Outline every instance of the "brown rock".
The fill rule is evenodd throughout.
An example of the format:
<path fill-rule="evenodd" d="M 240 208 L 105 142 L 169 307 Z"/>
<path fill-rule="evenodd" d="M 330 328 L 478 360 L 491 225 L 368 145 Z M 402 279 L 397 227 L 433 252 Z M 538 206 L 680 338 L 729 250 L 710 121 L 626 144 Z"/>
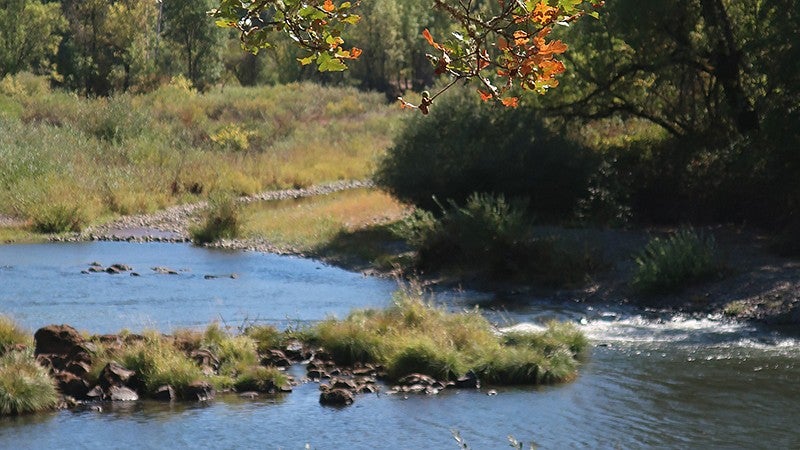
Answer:
<path fill-rule="evenodd" d="M 185 388 L 183 397 L 187 400 L 191 400 L 206 401 L 213 400 L 215 396 L 215 392 L 212 386 L 208 382 L 202 381 L 196 381 L 191 383 Z"/>
<path fill-rule="evenodd" d="M 354 403 L 355 397 L 351 391 L 343 389 L 333 389 L 321 392 L 319 402 L 324 405 L 341 406 L 347 406 Z"/>
<path fill-rule="evenodd" d="M 127 386 L 132 377 L 137 373 L 133 370 L 129 370 L 115 362 L 109 362 L 103 369 L 99 377 L 98 384 L 105 390 L 109 390 L 110 388 L 115 386 L 120 387 Z"/>
<path fill-rule="evenodd" d="M 85 342 L 84 338 L 73 328 L 68 325 L 49 325 L 36 331 L 34 338 L 36 343 L 35 352 L 36 355 L 43 354 L 53 354 L 64 355 L 69 354 L 74 347 Z"/>
<path fill-rule="evenodd" d="M 64 395 L 80 399 L 86 398 L 89 391 L 89 384 L 83 379 L 70 372 L 61 372 L 55 376 L 59 391 Z"/>

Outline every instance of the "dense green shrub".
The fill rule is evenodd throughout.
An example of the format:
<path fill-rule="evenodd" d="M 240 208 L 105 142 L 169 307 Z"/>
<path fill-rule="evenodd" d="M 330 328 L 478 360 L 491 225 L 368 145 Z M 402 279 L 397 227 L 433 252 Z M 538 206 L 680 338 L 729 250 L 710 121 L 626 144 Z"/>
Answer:
<path fill-rule="evenodd" d="M 0 416 L 7 415 L 15 415 L 46 410 L 55 408 L 58 400 L 58 395 L 54 380 L 50 377 L 48 370 L 38 364 L 30 352 L 22 352 L 12 351 L 0 357 Z"/>
<path fill-rule="evenodd" d="M 713 236 L 706 236 L 691 229 L 686 228 L 678 231 L 667 238 L 654 238 L 650 240 L 644 249 L 635 256 L 636 271 L 633 276 L 632 285 L 636 290 L 645 293 L 662 293 L 676 291 L 690 284 L 710 277 L 719 272 L 720 266 L 717 260 L 717 253 L 716 244 Z"/>
<path fill-rule="evenodd" d="M 497 279 L 532 279 L 542 284 L 556 286 L 581 283 L 586 274 L 600 267 L 597 258 L 588 249 L 570 245 L 556 238 L 533 237 L 525 209 L 521 202 L 508 202 L 504 197 L 485 194 L 474 194 L 468 198 L 465 206 L 460 206 L 451 200 L 448 207 L 442 207 L 439 218 L 428 212 L 415 212 L 395 228 L 417 251 L 417 265 L 424 270 L 440 270 L 460 272 L 480 272 Z"/>
<path fill-rule="evenodd" d="M 577 200 L 585 194 L 588 178 L 595 165 L 594 157 L 587 151 L 546 130 L 537 118 L 532 108 L 504 109 L 480 102 L 473 91 L 459 93 L 449 92 L 426 117 L 413 117 L 405 126 L 386 156 L 380 163 L 376 177 L 378 184 L 397 197 L 428 210 L 435 210 L 437 206 L 434 198 L 451 199 L 462 205 L 473 192 L 491 192 L 511 198 L 528 198 L 530 210 L 543 218 L 555 218 L 567 216 L 572 213 Z"/>
<path fill-rule="evenodd" d="M 241 208 L 235 196 L 229 193 L 223 192 L 219 192 L 211 195 L 203 223 L 191 229 L 190 231 L 193 241 L 200 244 L 213 242 L 223 238 L 234 238 L 239 235 L 242 223 Z"/>

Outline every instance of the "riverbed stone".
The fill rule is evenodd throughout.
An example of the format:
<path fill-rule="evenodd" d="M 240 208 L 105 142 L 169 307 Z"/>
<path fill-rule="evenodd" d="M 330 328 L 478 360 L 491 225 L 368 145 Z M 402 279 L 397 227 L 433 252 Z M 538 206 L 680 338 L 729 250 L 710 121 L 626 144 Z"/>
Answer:
<path fill-rule="evenodd" d="M 73 397 L 78 399 L 82 399 L 86 398 L 90 387 L 86 380 L 70 372 L 59 372 L 55 377 L 59 391 L 64 395 Z"/>
<path fill-rule="evenodd" d="M 112 401 L 137 401 L 139 398 L 138 394 L 133 390 L 127 387 L 121 386 L 111 386 L 108 390 L 107 394 L 107 398 Z"/>
<path fill-rule="evenodd" d="M 207 401 L 213 400 L 216 392 L 208 382 L 204 381 L 194 381 L 187 386 L 184 390 L 184 398 L 188 400 Z"/>
<path fill-rule="evenodd" d="M 74 347 L 86 342 L 79 332 L 69 325 L 49 325 L 36 331 L 34 335 L 35 345 L 35 354 L 51 354 L 64 355 L 69 354 Z"/>
<path fill-rule="evenodd" d="M 177 395 L 174 389 L 171 385 L 165 385 L 158 387 L 152 397 L 156 400 L 163 401 L 172 401 L 176 399 Z"/>
<path fill-rule="evenodd" d="M 98 383 L 103 389 L 108 390 L 112 387 L 116 387 L 127 386 L 136 372 L 128 369 L 117 363 L 112 361 L 107 364 L 103 369 L 99 377 Z"/>
<path fill-rule="evenodd" d="M 348 390 L 344 389 L 332 389 L 321 392 L 319 402 L 324 405 L 341 406 L 347 406 L 353 404 L 355 400 L 354 394 Z"/>

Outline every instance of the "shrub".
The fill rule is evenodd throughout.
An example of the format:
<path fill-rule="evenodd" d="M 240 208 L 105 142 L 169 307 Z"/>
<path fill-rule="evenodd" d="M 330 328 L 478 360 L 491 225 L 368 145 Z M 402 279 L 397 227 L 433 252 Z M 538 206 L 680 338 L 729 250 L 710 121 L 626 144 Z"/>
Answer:
<path fill-rule="evenodd" d="M 533 108 L 523 106 L 516 109 L 499 109 L 479 101 L 473 92 L 456 93 L 451 91 L 426 117 L 416 116 L 407 122 L 385 157 L 380 163 L 375 177 L 378 184 L 398 198 L 428 210 L 435 210 L 437 206 L 433 198 L 450 199 L 462 205 L 473 192 L 493 192 L 509 198 L 529 198 L 528 208 L 543 218 L 559 218 L 569 216 L 574 210 L 577 200 L 585 194 L 589 176 L 596 164 L 595 159 L 588 150 L 570 143 L 545 129 Z"/>
<path fill-rule="evenodd" d="M 242 225 L 241 208 L 235 196 L 229 193 L 221 192 L 216 192 L 210 197 L 208 207 L 205 213 L 204 223 L 191 229 L 191 234 L 193 241 L 200 244 L 213 242 L 223 238 L 234 238 L 238 236 Z"/>
<path fill-rule="evenodd" d="M 715 240 L 712 236 L 705 236 L 692 229 L 683 228 L 667 238 L 652 238 L 643 250 L 635 256 L 636 269 L 632 281 L 632 285 L 637 291 L 648 294 L 674 292 L 690 284 L 710 277 L 719 272 L 720 266 L 717 260 L 717 252 Z"/>
<path fill-rule="evenodd" d="M 76 232 L 80 231 L 87 222 L 86 212 L 79 205 L 71 205 L 63 203 L 55 203 L 53 204 L 42 204 L 37 206 L 31 213 L 32 225 L 35 231 L 42 233 L 53 233 Z"/>
<path fill-rule="evenodd" d="M 548 286 L 572 285 L 582 282 L 587 274 L 597 269 L 600 265 L 593 253 L 587 248 L 577 248 L 559 239 L 531 236 L 531 228 L 521 201 L 509 202 L 502 195 L 472 194 L 463 207 L 450 200 L 448 207 L 442 207 L 441 216 L 437 218 L 428 212 L 416 212 L 394 229 L 417 250 L 417 265 L 424 270 L 435 270 L 477 272 L 499 279 L 531 279 Z"/>
<path fill-rule="evenodd" d="M 56 408 L 58 400 L 58 394 L 53 380 L 46 369 L 37 363 L 30 352 L 10 352 L 0 357 L 0 415 L 16 415 L 47 410 Z"/>

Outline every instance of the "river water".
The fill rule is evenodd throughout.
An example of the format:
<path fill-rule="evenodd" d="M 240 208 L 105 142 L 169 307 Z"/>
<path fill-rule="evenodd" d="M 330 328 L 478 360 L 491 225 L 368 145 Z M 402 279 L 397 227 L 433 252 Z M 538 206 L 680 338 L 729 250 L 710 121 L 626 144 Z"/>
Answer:
<path fill-rule="evenodd" d="M 435 298 L 455 310 L 478 305 L 500 326 L 536 327 L 552 318 L 575 321 L 592 340 L 592 350 L 576 381 L 563 385 L 534 388 L 498 388 L 498 395 L 489 396 L 486 391 L 452 391 L 433 397 L 415 396 L 361 395 L 351 407 L 341 409 L 319 406 L 317 384 L 300 385 L 289 395 L 249 400 L 226 395 L 209 404 L 140 402 L 105 406 L 103 411 L 61 412 L 0 420 L 0 448 L 190 448 L 377 449 L 459 449 L 452 435 L 455 430 L 472 449 L 509 448 L 507 436 L 544 448 L 800 448 L 800 341 L 785 334 L 711 317 L 664 316 L 620 307 L 548 302 L 544 299 L 508 298 L 465 292 L 441 292 Z M 254 253 L 224 252 L 174 244 L 85 243 L 0 246 L 0 311 L 32 330 L 51 323 L 65 323 L 96 333 L 154 328 L 166 331 L 179 327 L 202 327 L 215 319 L 234 327 L 251 322 L 296 326 L 332 315 L 343 317 L 351 308 L 388 305 L 396 283 L 332 268 L 312 260 Z M 103 264 L 126 263 L 142 276 L 80 273 L 95 261 Z M 157 275 L 151 267 L 170 266 L 178 275 Z"/>

